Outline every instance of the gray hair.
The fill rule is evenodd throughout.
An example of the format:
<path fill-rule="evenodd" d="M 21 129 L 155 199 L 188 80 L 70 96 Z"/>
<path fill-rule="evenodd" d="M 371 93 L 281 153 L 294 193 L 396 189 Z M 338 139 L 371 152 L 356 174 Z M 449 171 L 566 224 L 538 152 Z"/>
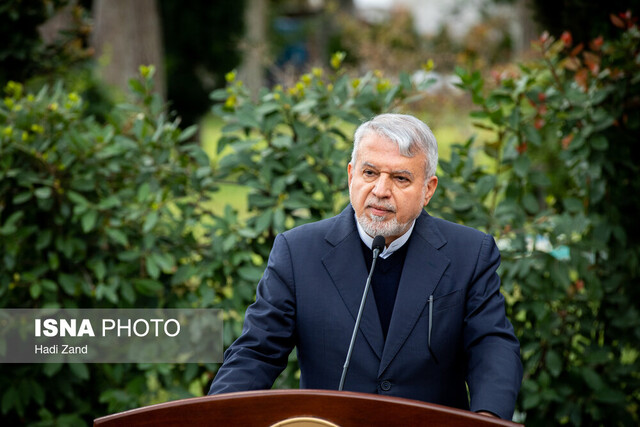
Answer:
<path fill-rule="evenodd" d="M 355 166 L 359 145 L 363 137 L 371 133 L 386 137 L 397 145 L 401 154 L 407 157 L 412 157 L 417 153 L 423 153 L 426 157 L 426 161 L 425 170 L 427 179 L 435 175 L 438 161 L 438 152 L 437 141 L 430 128 L 422 121 L 410 115 L 388 113 L 379 115 L 368 121 L 360 125 L 356 130 L 354 136 L 354 143 L 351 160 L 351 165 Z"/>

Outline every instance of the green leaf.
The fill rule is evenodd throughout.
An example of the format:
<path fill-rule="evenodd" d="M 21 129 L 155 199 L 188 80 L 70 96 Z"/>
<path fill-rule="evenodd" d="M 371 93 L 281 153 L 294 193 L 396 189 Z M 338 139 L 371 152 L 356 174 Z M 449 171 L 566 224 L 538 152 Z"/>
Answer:
<path fill-rule="evenodd" d="M 149 183 L 145 182 L 138 188 L 137 194 L 137 198 L 138 202 L 142 203 L 146 201 L 147 200 L 150 193 L 150 187 Z"/>
<path fill-rule="evenodd" d="M 480 178 L 476 183 L 475 190 L 476 195 L 481 198 L 487 195 L 490 191 L 494 189 L 497 181 L 496 175 L 485 175 Z"/>
<path fill-rule="evenodd" d="M 155 280 L 147 279 L 137 279 L 133 281 L 134 288 L 140 293 L 144 295 L 150 296 L 154 295 L 163 290 L 163 284 Z"/>
<path fill-rule="evenodd" d="M 291 136 L 282 134 L 277 136 L 272 140 L 272 145 L 277 148 L 282 148 L 286 149 L 290 148 L 293 144 L 293 140 Z"/>
<path fill-rule="evenodd" d="M 121 284 L 120 288 L 121 292 L 121 294 L 126 301 L 130 304 L 134 303 L 136 299 L 136 294 L 134 290 L 134 286 L 131 284 L 127 282 Z"/>
<path fill-rule="evenodd" d="M 581 200 L 580 200 L 576 198 L 568 197 L 570 198 L 567 198 L 562 201 L 565 208 L 568 212 L 576 213 L 581 212 L 584 210 L 584 206 Z"/>
<path fill-rule="evenodd" d="M 106 228 L 105 231 L 110 240 L 111 240 L 116 243 L 120 244 L 124 246 L 129 246 L 128 238 L 124 232 L 118 229 L 112 228 Z"/>
<path fill-rule="evenodd" d="M 524 134 L 527 142 L 529 142 L 536 146 L 540 146 L 542 141 L 542 139 L 540 133 L 534 126 L 530 125 L 525 125 L 523 128 Z"/>
<path fill-rule="evenodd" d="M 460 212 L 465 212 L 469 210 L 473 207 L 474 203 L 468 196 L 459 196 L 461 197 L 456 197 L 453 201 L 451 206 L 455 211 Z"/>
<path fill-rule="evenodd" d="M 7 219 L 4 224 L 0 229 L 0 235 L 7 235 L 15 233 L 18 229 L 17 224 L 24 216 L 24 211 L 17 211 L 12 214 Z"/>
<path fill-rule="evenodd" d="M 18 404 L 18 393 L 12 388 L 8 388 L 4 393 L 2 397 L 1 406 L 2 413 L 5 415 Z"/>
<path fill-rule="evenodd" d="M 156 261 L 153 256 L 147 256 L 145 260 L 145 262 L 146 270 L 150 277 L 154 279 L 158 278 L 160 274 L 160 269 Z"/>
<path fill-rule="evenodd" d="M 539 210 L 539 205 L 538 201 L 534 195 L 530 193 L 528 193 L 523 196 L 523 201 L 522 199 L 523 206 L 528 213 L 533 215 L 537 213 Z"/>
<path fill-rule="evenodd" d="M 523 400 L 523 409 L 527 410 L 530 409 L 538 407 L 541 401 L 540 394 L 536 392 L 532 392 L 525 394 Z"/>
<path fill-rule="evenodd" d="M 17 194 L 13 199 L 13 204 L 17 205 L 20 204 L 24 203 L 30 200 L 33 194 L 30 192 L 24 192 Z"/>
<path fill-rule="evenodd" d="M 155 264 L 162 269 L 162 271 L 166 273 L 170 273 L 174 269 L 175 265 L 175 260 L 171 254 L 163 254 L 156 252 L 152 252 L 149 256 L 151 259 L 152 257 Z"/>
<path fill-rule="evenodd" d="M 594 149 L 598 150 L 603 151 L 607 149 L 609 144 L 607 138 L 603 135 L 599 133 L 593 135 L 589 138 L 589 142 Z"/>
<path fill-rule="evenodd" d="M 197 133 L 198 129 L 198 125 L 192 125 L 182 131 L 178 139 L 179 143 L 185 141 L 189 139 Z"/>
<path fill-rule="evenodd" d="M 90 210 L 83 214 L 81 218 L 81 222 L 82 228 L 84 233 L 88 233 L 89 231 L 93 230 L 96 224 L 97 219 L 98 215 L 98 212 L 94 210 Z"/>
<path fill-rule="evenodd" d="M 135 78 L 133 78 L 128 81 L 131 90 L 141 95 L 145 95 L 146 94 L 146 90 L 144 86 L 141 82 L 141 81 Z"/>
<path fill-rule="evenodd" d="M 32 298 L 34 299 L 38 299 L 41 294 L 42 290 L 41 286 L 38 282 L 34 283 L 29 287 L 29 291 Z"/>
<path fill-rule="evenodd" d="M 607 387 L 603 390 L 601 390 L 595 395 L 595 399 L 609 405 L 625 405 L 627 398 L 626 394 L 619 390 L 615 390 Z"/>
<path fill-rule="evenodd" d="M 58 278 L 58 282 L 65 293 L 71 296 L 75 296 L 77 292 L 77 277 L 65 273 L 61 273 Z"/>
<path fill-rule="evenodd" d="M 52 230 L 48 229 L 44 229 L 40 234 L 39 233 L 36 242 L 36 249 L 41 250 L 47 247 L 51 244 L 52 240 Z"/>
<path fill-rule="evenodd" d="M 555 350 L 551 350 L 547 352 L 546 357 L 547 367 L 549 371 L 553 377 L 558 377 L 562 371 L 562 360 L 559 354 Z"/>
<path fill-rule="evenodd" d="M 63 365 L 62 363 L 46 363 L 43 369 L 43 372 L 46 376 L 50 378 L 54 376 L 56 374 L 62 369 Z"/>
<path fill-rule="evenodd" d="M 150 214 L 148 214 L 146 218 L 142 229 L 143 233 L 147 233 L 154 228 L 159 218 L 159 214 L 157 210 L 153 210 Z"/>
<path fill-rule="evenodd" d="M 317 106 L 317 101 L 314 99 L 305 99 L 295 105 L 292 109 L 293 112 L 298 113 L 306 113 L 308 112 Z"/>
<path fill-rule="evenodd" d="M 91 264 L 91 266 L 98 280 L 101 281 L 106 277 L 106 266 L 103 260 L 99 260 L 95 262 Z"/>
<path fill-rule="evenodd" d="M 121 202 L 119 198 L 113 195 L 101 200 L 98 204 L 97 208 L 101 210 L 105 210 L 110 209 L 117 207 L 121 205 Z"/>
<path fill-rule="evenodd" d="M 252 265 L 248 266 L 247 265 L 239 268 L 238 271 L 239 276 L 243 279 L 251 282 L 255 282 L 259 281 L 263 274 L 264 269 Z"/>
<path fill-rule="evenodd" d="M 46 279 L 40 282 L 41 285 L 44 291 L 53 292 L 57 291 L 58 287 L 54 281 Z"/>
<path fill-rule="evenodd" d="M 514 171 L 516 175 L 522 178 L 526 177 L 530 167 L 531 162 L 528 156 L 524 155 L 520 155 L 514 162 L 513 165 Z"/>
<path fill-rule="evenodd" d="M 51 197 L 52 193 L 52 189 L 49 187 L 38 187 L 34 192 L 35 196 L 40 199 L 47 199 Z"/>
<path fill-rule="evenodd" d="M 593 369 L 587 368 L 582 368 L 581 373 L 585 381 L 591 389 L 597 392 L 601 390 L 605 387 L 604 383 L 599 374 L 596 373 Z"/>
<path fill-rule="evenodd" d="M 211 100 L 218 101 L 222 101 L 226 100 L 229 96 L 229 94 L 225 88 L 219 88 L 221 89 L 217 89 L 210 93 L 209 97 Z"/>
<path fill-rule="evenodd" d="M 265 230 L 271 225 L 273 216 L 273 211 L 271 210 L 267 210 L 262 213 L 257 219 L 254 228 L 257 233 L 260 233 Z"/>
<path fill-rule="evenodd" d="M 81 194 L 74 191 L 69 191 L 68 193 L 67 191 L 67 196 L 70 200 L 76 204 L 85 206 L 89 206 L 90 202 L 82 195 Z"/>
<path fill-rule="evenodd" d="M 74 376 L 82 380 L 88 380 L 90 376 L 89 371 L 85 363 L 69 363 L 68 365 L 70 370 Z"/>
<path fill-rule="evenodd" d="M 282 207 L 280 207 L 275 210 L 273 218 L 273 225 L 276 233 L 280 233 L 285 231 L 285 220 L 286 218 L 285 213 Z"/>

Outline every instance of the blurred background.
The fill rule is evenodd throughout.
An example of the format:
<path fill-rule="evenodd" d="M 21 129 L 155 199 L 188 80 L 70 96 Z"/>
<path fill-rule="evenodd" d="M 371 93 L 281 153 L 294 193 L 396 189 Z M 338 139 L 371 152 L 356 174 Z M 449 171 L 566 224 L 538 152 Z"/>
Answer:
<path fill-rule="evenodd" d="M 91 108 L 98 111 L 126 94 L 129 79 L 137 76 L 139 64 L 156 64 L 156 87 L 186 124 L 197 123 L 209 112 L 209 92 L 225 85 L 224 74 L 234 69 L 239 69 L 239 77 L 255 95 L 261 87 L 279 84 L 288 86 L 313 67 L 328 67 L 332 52 L 346 52 L 345 66 L 356 74 L 366 70 L 379 70 L 392 77 L 402 70 L 412 73 L 415 78 L 425 78 L 427 73 L 438 80 L 433 92 L 453 92 L 452 75 L 455 66 L 469 66 L 486 71 L 530 54 L 530 41 L 539 36 L 543 29 L 556 36 L 568 29 L 576 41 L 583 41 L 611 31 L 606 15 L 612 10 L 626 10 L 633 2 L 617 0 L 607 2 L 526 0 L 233 0 L 199 1 L 145 0 L 133 2 L 121 0 L 106 1 L 54 0 L 25 3 L 10 0 L 3 2 L 0 13 L 3 18 L 0 84 L 12 80 L 39 83 L 64 77 L 82 93 L 106 104 L 93 102 Z M 427 62 L 433 60 L 434 70 L 424 71 Z"/>

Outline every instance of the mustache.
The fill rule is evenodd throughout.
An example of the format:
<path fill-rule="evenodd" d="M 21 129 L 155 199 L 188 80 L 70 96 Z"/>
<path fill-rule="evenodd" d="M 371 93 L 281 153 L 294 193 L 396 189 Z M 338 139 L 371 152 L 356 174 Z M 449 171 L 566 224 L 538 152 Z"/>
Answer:
<path fill-rule="evenodd" d="M 367 207 L 381 208 L 382 209 L 395 213 L 396 211 L 396 207 L 392 204 L 387 201 L 381 200 L 376 198 L 372 198 L 366 201 L 368 202 L 366 203 Z"/>

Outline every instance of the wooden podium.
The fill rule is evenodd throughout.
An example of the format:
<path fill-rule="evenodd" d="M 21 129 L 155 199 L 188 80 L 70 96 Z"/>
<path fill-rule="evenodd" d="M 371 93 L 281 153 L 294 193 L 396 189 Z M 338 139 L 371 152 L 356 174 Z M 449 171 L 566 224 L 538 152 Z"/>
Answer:
<path fill-rule="evenodd" d="M 512 422 L 438 405 L 407 399 L 352 392 L 320 390 L 270 390 L 233 393 L 180 400 L 144 407 L 94 419 L 94 427 L 135 426 L 187 426 L 191 427 L 208 425 L 223 426 L 275 426 L 279 427 L 320 426 L 450 426 L 454 427 L 483 426 L 519 426 Z"/>

